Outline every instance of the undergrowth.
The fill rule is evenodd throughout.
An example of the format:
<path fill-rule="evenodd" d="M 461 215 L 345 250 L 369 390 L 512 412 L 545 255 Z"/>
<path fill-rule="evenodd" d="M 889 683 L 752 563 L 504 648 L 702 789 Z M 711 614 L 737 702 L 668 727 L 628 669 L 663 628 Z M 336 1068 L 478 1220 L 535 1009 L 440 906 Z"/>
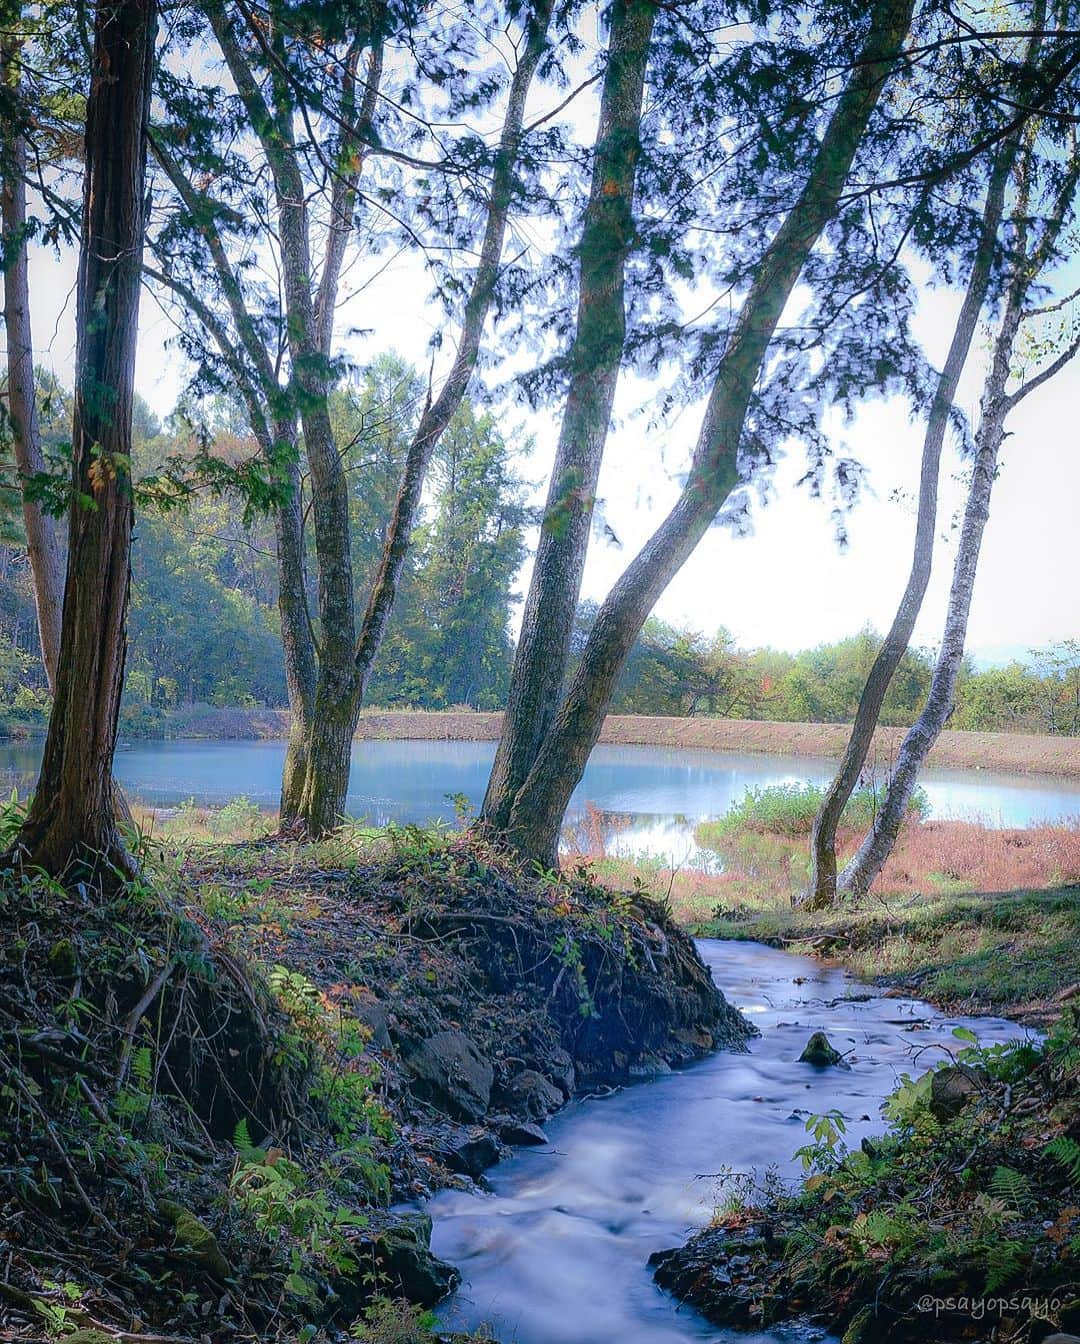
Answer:
<path fill-rule="evenodd" d="M 738 1307 L 747 1322 L 765 1323 L 806 1312 L 844 1332 L 845 1344 L 873 1341 L 1033 1340 L 1080 1324 L 1080 1041 L 1075 1014 L 1068 1014 L 1042 1046 L 1031 1041 L 980 1048 L 971 1033 L 959 1029 L 957 1059 L 916 1078 L 905 1076 L 887 1103 L 888 1134 L 848 1150 L 841 1126 L 824 1116 L 811 1119 L 812 1140 L 801 1152 L 809 1175 L 795 1193 L 748 1189 L 737 1207 L 730 1199 L 713 1232 L 702 1234 L 698 1244 L 716 1265 L 717 1282 L 736 1283 Z M 935 1083 L 950 1083 L 962 1072 L 966 1088 L 960 1100 L 944 1105 Z M 708 1307 L 708 1293 L 697 1269 L 702 1305 Z"/>

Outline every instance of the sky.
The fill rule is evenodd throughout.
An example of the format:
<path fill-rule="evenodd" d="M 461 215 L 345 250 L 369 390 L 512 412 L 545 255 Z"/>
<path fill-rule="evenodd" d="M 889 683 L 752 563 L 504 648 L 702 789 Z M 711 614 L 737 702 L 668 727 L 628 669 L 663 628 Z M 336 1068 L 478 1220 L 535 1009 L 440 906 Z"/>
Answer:
<path fill-rule="evenodd" d="M 743 648 L 766 646 L 794 650 L 843 637 L 866 626 L 887 629 L 909 568 L 922 431 L 902 401 L 866 403 L 850 426 L 830 425 L 830 438 L 867 467 L 867 485 L 847 520 L 848 546 L 838 547 L 829 506 L 795 484 L 805 468 L 798 448 L 792 449 L 771 478 L 766 501 L 754 499 L 751 534 L 739 537 L 724 527 L 713 528 L 659 601 L 655 614 L 675 624 L 711 634 L 723 625 Z M 980 663 L 998 663 L 1080 633 L 1078 566 L 1080 360 L 1030 396 L 1013 416 L 987 528 L 969 629 L 968 648 Z M 687 408 L 660 430 L 650 427 L 649 407 L 662 391 L 660 380 L 623 378 L 599 487 L 599 513 L 621 544 L 594 534 L 582 594 L 599 601 L 674 501 L 697 427 L 696 407 Z M 430 335 L 445 322 L 428 300 L 429 281 L 415 257 L 399 257 L 388 265 L 380 258 L 377 279 L 353 274 L 354 291 L 338 312 L 339 349 L 361 366 L 382 350 L 393 350 L 426 368 Z M 37 358 L 69 383 L 73 367 L 75 256 L 34 249 L 31 261 L 31 300 Z M 137 389 L 160 417 L 171 411 L 185 383 L 186 367 L 172 343 L 174 324 L 150 293 L 144 291 L 136 372 Z M 948 526 L 963 504 L 962 463 L 951 447 L 943 463 L 939 537 L 932 581 L 913 642 L 932 648 L 940 638 L 953 553 Z M 541 502 L 557 436 L 559 406 L 534 414 L 521 402 L 501 413 L 510 442 L 536 441 L 518 466 Z M 932 360 L 941 363 L 961 296 L 922 288 L 916 328 Z M 958 402 L 973 420 L 977 409 L 985 336 L 966 369 Z M 590 112 L 579 112 L 586 134 Z"/>

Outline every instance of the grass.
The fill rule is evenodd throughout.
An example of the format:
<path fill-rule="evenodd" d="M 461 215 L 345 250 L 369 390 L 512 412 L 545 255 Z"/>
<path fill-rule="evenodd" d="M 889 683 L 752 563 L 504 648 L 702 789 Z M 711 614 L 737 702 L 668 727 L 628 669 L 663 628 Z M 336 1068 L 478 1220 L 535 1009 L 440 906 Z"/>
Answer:
<path fill-rule="evenodd" d="M 1039 1023 L 1054 1019 L 1061 1009 L 1058 995 L 1080 982 L 1080 825 L 999 831 L 969 822 L 910 822 L 872 895 L 834 911 L 810 913 L 792 907 L 792 897 L 804 888 L 809 873 L 806 837 L 807 789 L 757 793 L 737 814 L 742 824 L 712 824 L 702 829 L 725 866 L 721 874 L 672 869 L 660 860 L 603 857 L 600 825 L 586 816 L 568 867 L 586 861 L 596 880 L 614 891 L 640 889 L 669 905 L 677 921 L 701 935 L 757 941 L 838 960 L 858 975 L 881 980 L 943 1006 L 1006 1014 Z M 249 841 L 272 833 L 277 817 L 241 797 L 218 809 L 185 804 L 174 810 L 135 813 L 142 832 L 167 847 L 184 849 Z M 324 862 L 345 864 L 358 843 L 377 849 L 390 834 L 353 826 L 319 848 Z M 259 846 L 233 856 L 237 867 L 245 853 L 254 874 L 265 864 L 267 855 Z"/>

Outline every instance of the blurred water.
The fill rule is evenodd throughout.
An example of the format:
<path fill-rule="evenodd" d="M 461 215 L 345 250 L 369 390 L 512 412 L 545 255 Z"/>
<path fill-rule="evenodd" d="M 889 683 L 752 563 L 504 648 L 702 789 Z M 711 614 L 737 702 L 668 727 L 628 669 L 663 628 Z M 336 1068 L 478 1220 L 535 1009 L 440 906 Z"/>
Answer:
<path fill-rule="evenodd" d="M 750 1334 L 719 1330 L 657 1289 L 646 1264 L 650 1252 L 679 1244 L 709 1218 L 723 1182 L 714 1175 L 724 1168 L 795 1175 L 806 1115 L 838 1109 L 847 1120 L 849 1145 L 883 1128 L 878 1109 L 903 1072 L 923 1069 L 958 1044 L 952 1028 L 965 1025 L 987 1043 L 1018 1037 L 1022 1029 L 1002 1020 L 947 1018 L 919 1001 L 884 998 L 836 969 L 755 944 L 702 941 L 699 945 L 717 983 L 763 1032 L 746 1055 L 719 1053 L 687 1069 L 624 1089 L 608 1098 L 574 1103 L 546 1125 L 550 1147 L 524 1150 L 489 1172 L 491 1195 L 444 1191 L 426 1206 L 434 1221 L 433 1250 L 462 1269 L 463 1286 L 439 1313 L 457 1329 L 489 1324 L 503 1344 L 676 1344 L 687 1340 L 777 1344 L 829 1338 L 820 1330 L 799 1324 Z M 795 1062 L 813 1030 L 824 1030 L 852 1064 L 850 1070 L 818 1069 Z"/>

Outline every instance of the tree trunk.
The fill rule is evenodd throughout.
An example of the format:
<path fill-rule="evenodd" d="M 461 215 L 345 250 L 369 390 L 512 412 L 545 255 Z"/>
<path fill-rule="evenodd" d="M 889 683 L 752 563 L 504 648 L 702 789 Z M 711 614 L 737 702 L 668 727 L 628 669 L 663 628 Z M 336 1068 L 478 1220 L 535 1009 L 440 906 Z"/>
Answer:
<path fill-rule="evenodd" d="M 1025 315 L 1025 304 L 1044 266 L 1056 259 L 1056 248 L 1080 175 L 1080 155 L 1074 154 L 1038 244 L 1028 251 L 1030 189 L 1037 173 L 1028 148 L 1021 166 L 1018 197 L 1012 216 L 1015 239 L 1003 315 L 993 346 L 990 368 L 984 386 L 974 465 L 955 560 L 944 631 L 925 706 L 902 743 L 883 804 L 868 834 L 836 883 L 840 894 L 858 896 L 867 892 L 894 848 L 922 767 L 952 711 L 957 680 L 961 668 L 977 567 L 1008 414 L 1023 398 L 1055 374 L 1080 351 L 1080 337 L 1049 366 L 1011 395 L 1006 392 L 1017 337 Z"/>
<path fill-rule="evenodd" d="M 841 815 L 857 784 L 871 746 L 883 702 L 893 676 L 908 647 L 931 576 L 937 516 L 938 487 L 942 446 L 957 387 L 988 291 L 1008 182 L 1018 152 L 1018 138 L 1014 136 L 1004 143 L 996 157 L 987 192 L 979 243 L 961 310 L 929 414 L 922 452 L 917 518 L 911 570 L 894 619 L 867 678 L 839 770 L 830 785 L 814 823 L 811 842 L 812 872 L 806 907 L 814 910 L 826 907 L 835 900 L 837 873 L 835 842 Z"/>
<path fill-rule="evenodd" d="M 533 765 L 557 706 L 567 669 L 599 475 L 622 358 L 625 333 L 624 273 L 633 234 L 633 204 L 644 85 L 657 7 L 651 0 L 616 0 L 610 9 L 608 53 L 594 155 L 593 176 L 582 228 L 577 328 L 569 356 L 570 383 L 520 635 L 515 653 L 502 732 L 482 808 L 481 823 L 496 834 L 505 831 L 519 791 Z"/>
<path fill-rule="evenodd" d="M 92 869 L 128 873 L 132 865 L 115 826 L 112 768 L 126 649 L 126 618 L 129 592 L 132 496 L 129 472 L 134 371 L 144 229 L 145 163 L 156 22 L 156 0 L 101 0 L 95 14 L 94 56 L 87 112 L 83 222 L 78 283 L 76 380 L 72 436 L 73 498 L 70 513 L 67 575 L 56 689 L 38 785 L 16 847 L 24 861 L 58 876 L 76 861 Z"/>
<path fill-rule="evenodd" d="M 0 190 L 3 231 L 9 260 L 4 275 L 4 317 L 7 343 L 8 407 L 16 465 L 20 476 L 27 478 L 43 471 L 35 390 L 32 331 L 30 317 L 26 233 L 25 142 L 20 134 L 8 147 L 8 170 Z M 23 518 L 32 575 L 40 648 L 49 686 L 55 693 L 64 585 L 64 559 L 56 522 L 35 502 L 27 498 L 23 487 Z M 0 44 L 0 77 L 5 85 L 18 90 L 17 40 L 6 36 Z"/>
<path fill-rule="evenodd" d="M 567 804 L 597 740 L 618 679 L 632 646 L 655 602 L 708 529 L 739 477 L 737 454 L 751 392 L 782 311 L 794 288 L 806 259 L 835 208 L 863 133 L 906 36 L 914 0 L 879 0 L 871 9 L 868 33 L 850 79 L 830 119 L 803 190 L 763 256 L 714 382 L 686 486 L 669 515 L 618 581 L 600 609 L 564 701 L 513 804 L 505 837 L 521 855 L 552 867 L 557 860 L 558 837 Z"/>

